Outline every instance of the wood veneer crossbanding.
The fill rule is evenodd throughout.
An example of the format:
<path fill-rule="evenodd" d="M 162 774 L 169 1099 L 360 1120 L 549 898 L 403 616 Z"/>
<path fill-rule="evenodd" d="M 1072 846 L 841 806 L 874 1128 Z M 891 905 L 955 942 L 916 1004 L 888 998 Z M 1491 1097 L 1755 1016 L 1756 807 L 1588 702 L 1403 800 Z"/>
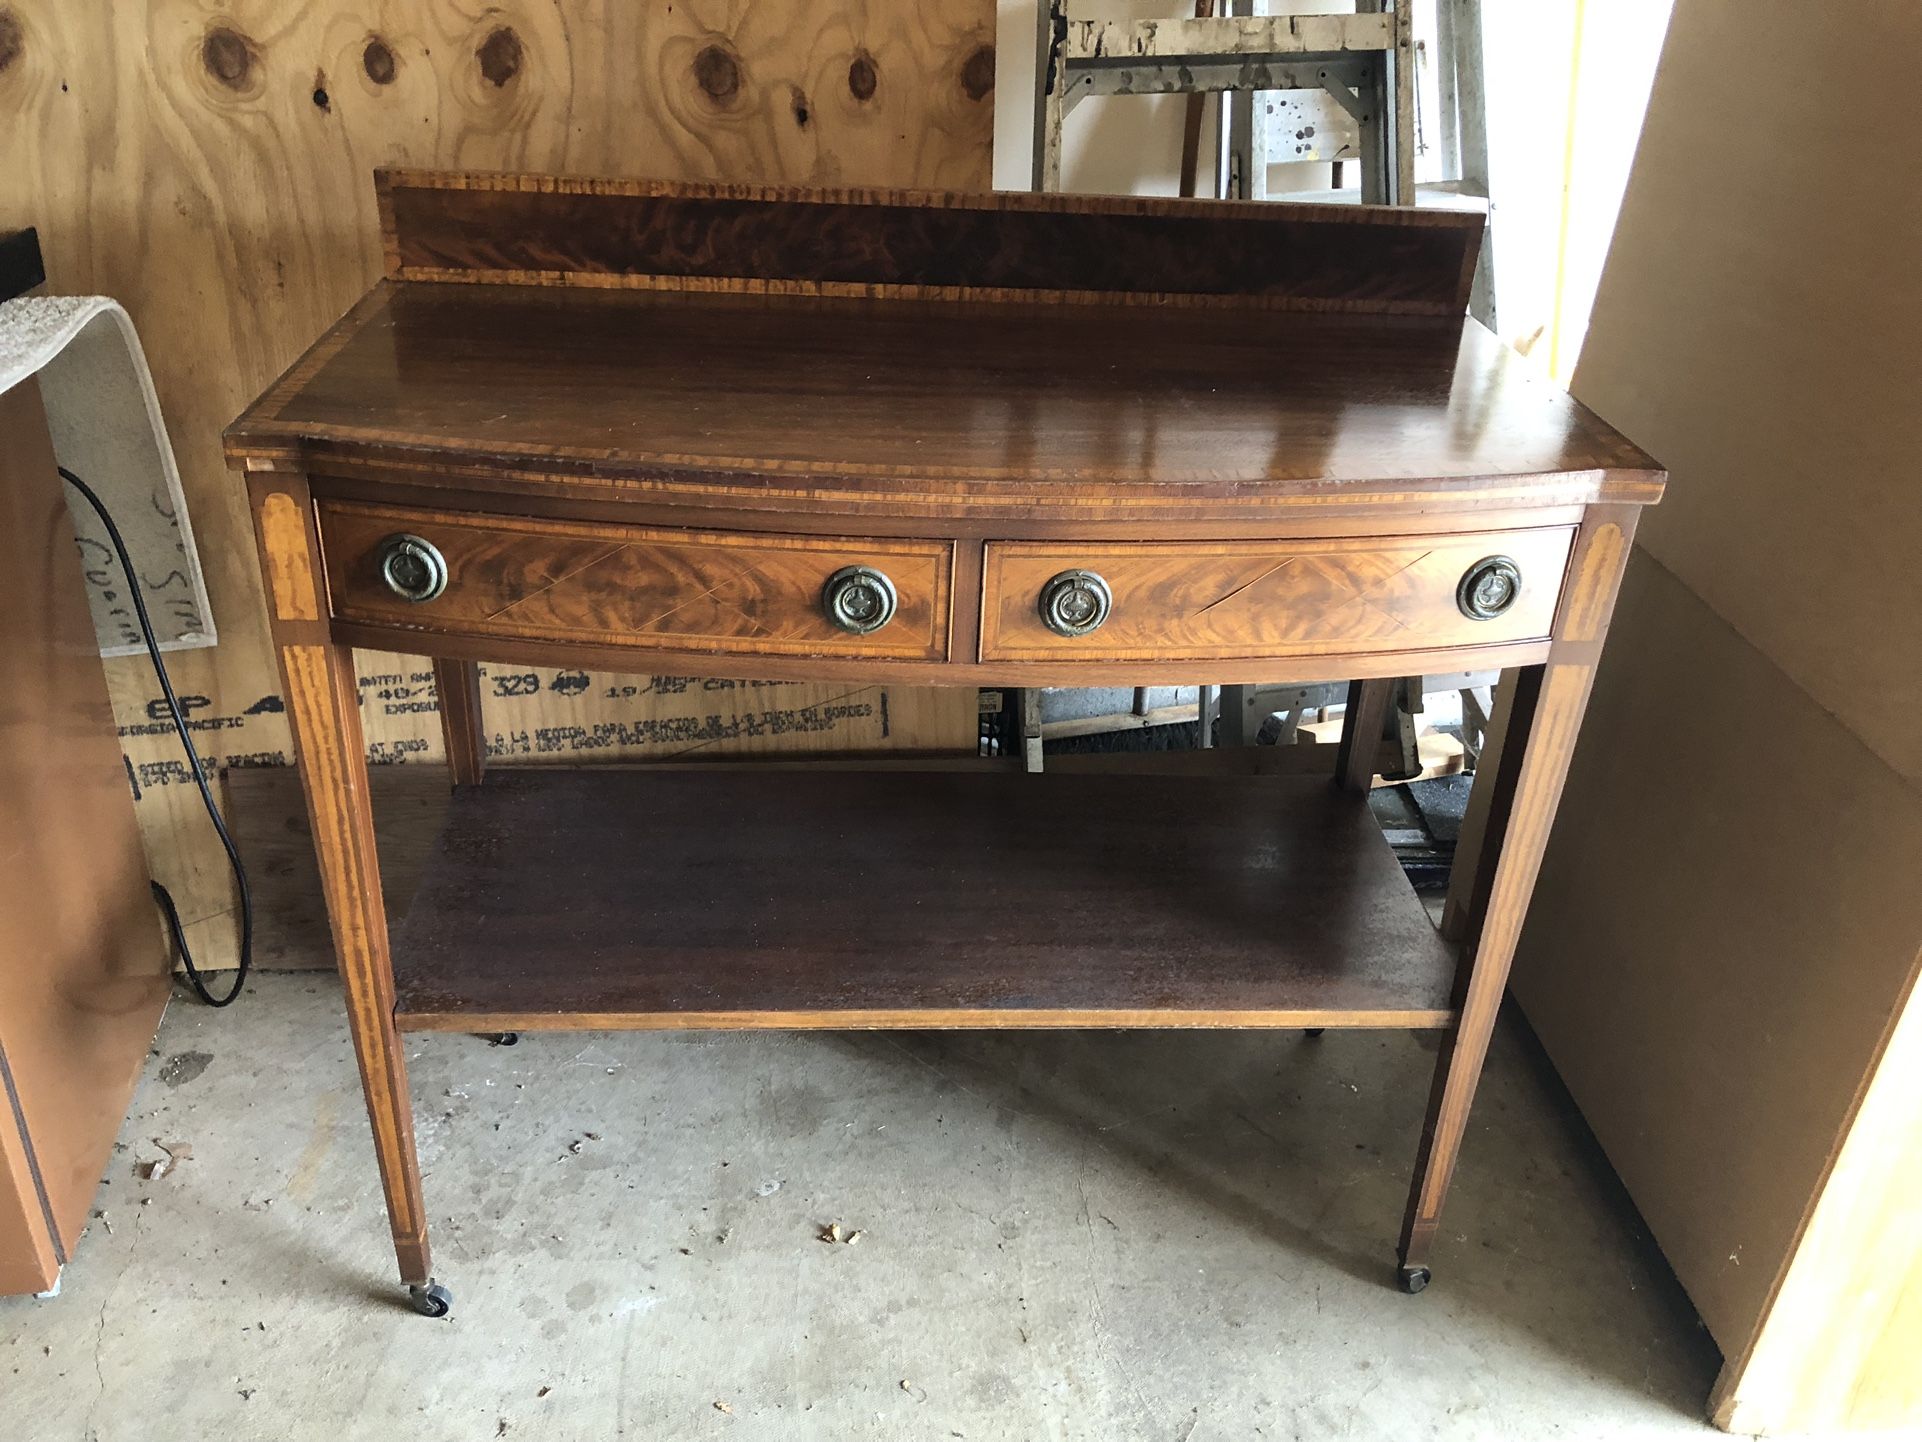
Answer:
<path fill-rule="evenodd" d="M 940 771 L 824 772 L 752 770 L 499 773 L 454 795 L 445 832 L 394 940 L 398 1020 L 403 1029 L 487 1030 L 537 1027 L 1220 1026 L 1439 1026 L 1449 1023 L 1453 950 L 1438 937 L 1361 798 L 1337 792 L 1324 778 L 1113 774 L 982 775 Z"/>
<path fill-rule="evenodd" d="M 1161 198 L 1044 196 L 621 181 L 541 176 L 382 171 L 377 174 L 389 278 L 620 285 L 654 289 L 1109 301 L 1460 317 L 1485 221 L 1477 212 L 1326 205 L 1253 206 Z"/>

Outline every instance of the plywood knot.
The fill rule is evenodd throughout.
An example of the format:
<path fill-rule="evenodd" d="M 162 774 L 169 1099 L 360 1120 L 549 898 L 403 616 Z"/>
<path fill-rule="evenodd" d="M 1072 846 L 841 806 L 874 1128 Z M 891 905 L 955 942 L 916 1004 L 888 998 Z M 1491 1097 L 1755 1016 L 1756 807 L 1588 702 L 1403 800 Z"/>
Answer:
<path fill-rule="evenodd" d="M 878 72 L 875 60 L 870 53 L 863 49 L 857 51 L 850 62 L 848 73 L 848 88 L 854 99 L 864 103 L 872 99 L 878 87 Z"/>
<path fill-rule="evenodd" d="M 327 88 L 327 83 L 324 70 L 316 70 L 311 98 L 314 105 L 325 114 L 331 111 L 331 98 Z"/>
<path fill-rule="evenodd" d="M 692 66 L 695 81 L 702 91 L 718 105 L 725 105 L 732 101 L 741 88 L 742 78 L 739 58 L 721 43 L 710 43 L 695 54 Z"/>
<path fill-rule="evenodd" d="M 792 112 L 799 128 L 806 129 L 812 117 L 806 93 L 799 87 L 794 85 L 791 89 L 791 100 Z"/>
<path fill-rule="evenodd" d="M 0 7 L 0 72 L 4 72 L 18 61 L 25 49 L 25 32 L 20 20 L 11 7 Z"/>
<path fill-rule="evenodd" d="M 210 29 L 202 40 L 201 55 L 203 66 L 211 76 L 227 88 L 237 91 L 247 89 L 260 54 L 251 39 L 228 26 L 220 25 Z"/>
<path fill-rule="evenodd" d="M 963 61 L 960 73 L 961 86 L 969 99 L 979 103 L 994 90 L 996 52 L 993 44 L 980 44 Z"/>
<path fill-rule="evenodd" d="M 524 47 L 516 31 L 511 26 L 499 26 L 490 32 L 477 48 L 476 54 L 483 78 L 498 88 L 504 87 L 520 73 L 524 58 Z"/>
<path fill-rule="evenodd" d="M 398 70 L 398 60 L 391 47 L 378 35 L 370 35 L 365 44 L 362 55 L 363 69 L 369 80 L 380 87 L 390 84 L 395 80 Z"/>

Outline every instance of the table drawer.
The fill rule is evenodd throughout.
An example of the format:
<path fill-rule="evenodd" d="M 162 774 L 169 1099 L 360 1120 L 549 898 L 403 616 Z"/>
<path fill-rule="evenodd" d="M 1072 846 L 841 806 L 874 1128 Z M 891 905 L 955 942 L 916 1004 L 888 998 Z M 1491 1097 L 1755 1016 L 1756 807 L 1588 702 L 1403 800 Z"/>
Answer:
<path fill-rule="evenodd" d="M 952 546 L 946 541 L 798 537 L 528 520 L 464 513 L 430 512 L 343 502 L 322 502 L 318 512 L 331 612 L 339 620 L 467 636 L 539 639 L 660 650 L 768 656 L 867 657 L 942 662 L 948 651 Z M 842 625 L 828 614 L 838 603 Z"/>
<path fill-rule="evenodd" d="M 983 661 L 1240 659 L 1415 650 L 1538 640 L 1549 634 L 1573 535 L 1572 526 L 1532 530 L 1401 538 L 1349 538 L 1267 542 L 1211 541 L 1148 544 L 996 542 L 987 547 L 980 656 Z"/>

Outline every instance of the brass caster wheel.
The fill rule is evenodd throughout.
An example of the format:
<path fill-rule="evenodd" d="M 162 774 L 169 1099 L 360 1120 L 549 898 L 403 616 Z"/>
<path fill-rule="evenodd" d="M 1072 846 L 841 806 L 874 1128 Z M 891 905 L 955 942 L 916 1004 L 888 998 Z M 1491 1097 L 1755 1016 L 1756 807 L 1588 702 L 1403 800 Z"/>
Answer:
<path fill-rule="evenodd" d="M 426 1285 L 412 1284 L 409 1288 L 410 1301 L 414 1311 L 431 1318 L 444 1318 L 451 1312 L 452 1294 L 445 1286 L 431 1282 Z"/>

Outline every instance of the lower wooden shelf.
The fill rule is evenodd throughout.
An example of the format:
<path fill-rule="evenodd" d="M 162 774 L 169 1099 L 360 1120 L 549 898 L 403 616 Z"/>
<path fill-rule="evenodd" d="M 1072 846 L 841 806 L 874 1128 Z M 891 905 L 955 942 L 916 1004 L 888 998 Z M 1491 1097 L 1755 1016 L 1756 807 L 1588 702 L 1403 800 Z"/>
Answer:
<path fill-rule="evenodd" d="M 981 775 L 949 771 L 799 772 L 743 767 L 720 770 L 498 771 L 454 794 L 443 834 L 393 944 L 399 1026 L 412 1030 L 971 1027 L 1439 1027 L 1452 1024 L 1453 949 L 1438 937 L 1361 799 L 1338 791 L 1324 778 L 1105 774 Z"/>

